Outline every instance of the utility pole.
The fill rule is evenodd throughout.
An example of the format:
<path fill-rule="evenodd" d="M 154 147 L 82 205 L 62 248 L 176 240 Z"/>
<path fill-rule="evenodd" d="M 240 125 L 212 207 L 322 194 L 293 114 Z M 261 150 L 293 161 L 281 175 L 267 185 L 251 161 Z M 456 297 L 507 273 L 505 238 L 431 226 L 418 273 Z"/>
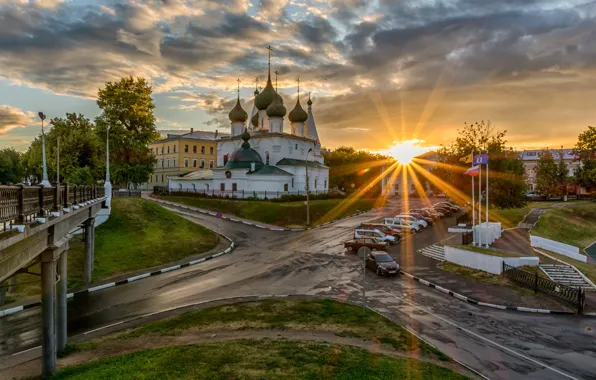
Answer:
<path fill-rule="evenodd" d="M 108 125 L 106 129 L 106 175 L 104 187 L 105 191 L 106 205 L 109 209 L 111 205 L 112 191 L 112 186 L 110 180 L 109 146 L 109 137 L 110 125 Z"/>
<path fill-rule="evenodd" d="M 37 113 L 41 120 L 42 134 L 42 172 L 43 170 L 42 176 L 42 180 L 41 185 L 45 187 L 51 187 L 51 185 L 48 180 L 46 160 L 45 142 L 44 123 L 45 118 L 46 120 L 46 115 L 42 112 L 41 111 Z"/>
<path fill-rule="evenodd" d="M 58 185 L 60 182 L 60 136 L 58 136 L 57 139 L 57 176 L 56 181 Z"/>

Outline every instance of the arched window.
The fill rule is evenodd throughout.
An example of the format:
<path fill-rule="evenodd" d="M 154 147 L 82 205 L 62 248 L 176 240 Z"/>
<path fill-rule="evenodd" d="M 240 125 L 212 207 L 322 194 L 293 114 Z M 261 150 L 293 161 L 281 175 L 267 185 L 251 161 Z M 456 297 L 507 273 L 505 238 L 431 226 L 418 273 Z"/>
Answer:
<path fill-rule="evenodd" d="M 284 184 L 284 191 L 287 192 L 288 192 L 288 184 Z"/>
<path fill-rule="evenodd" d="M 294 179 L 292 176 L 291 181 L 291 185 L 293 189 L 294 187 Z"/>
<path fill-rule="evenodd" d="M 266 165 L 269 165 L 269 153 L 267 150 L 266 155 Z"/>

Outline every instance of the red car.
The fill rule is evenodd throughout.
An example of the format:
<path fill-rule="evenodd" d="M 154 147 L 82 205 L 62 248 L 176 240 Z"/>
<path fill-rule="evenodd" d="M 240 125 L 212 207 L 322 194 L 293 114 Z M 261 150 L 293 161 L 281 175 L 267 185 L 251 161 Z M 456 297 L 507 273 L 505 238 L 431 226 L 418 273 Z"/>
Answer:
<path fill-rule="evenodd" d="M 344 242 L 344 247 L 349 251 L 357 252 L 359 248 L 364 247 L 371 249 L 371 251 L 387 251 L 389 247 L 389 243 L 379 241 L 373 238 L 362 238 L 358 239 L 355 239 Z"/>
<path fill-rule="evenodd" d="M 396 242 L 400 240 L 401 240 L 401 232 L 397 229 L 393 228 L 390 226 L 384 224 L 368 223 L 364 223 L 359 227 L 362 229 L 374 230 L 376 229 L 382 232 L 387 235 L 393 236 L 396 238 Z"/>

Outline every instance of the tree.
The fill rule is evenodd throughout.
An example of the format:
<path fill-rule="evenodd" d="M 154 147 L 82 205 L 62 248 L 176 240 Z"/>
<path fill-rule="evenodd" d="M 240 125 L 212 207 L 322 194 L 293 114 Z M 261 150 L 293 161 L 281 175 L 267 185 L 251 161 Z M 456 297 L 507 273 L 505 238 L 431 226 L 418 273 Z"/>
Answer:
<path fill-rule="evenodd" d="M 478 154 L 482 152 L 489 152 L 489 202 L 499 208 L 521 207 L 525 205 L 527 186 L 524 180 L 524 166 L 518 153 L 511 148 L 507 148 L 505 137 L 507 131 L 498 131 L 490 121 L 483 121 L 470 124 L 465 123 L 463 128 L 458 130 L 458 138 L 450 145 L 441 147 L 437 152 L 439 165 L 432 169 L 431 173 L 453 187 L 465 193 L 471 193 L 471 177 L 462 174 L 471 164 L 462 163 L 460 159 L 473 153 Z M 480 187 L 485 189 L 484 172 Z"/>
<path fill-rule="evenodd" d="M 110 162 L 112 177 L 116 183 L 123 183 L 136 185 L 147 181 L 152 173 L 155 157 L 147 145 L 160 137 L 155 127 L 155 119 L 153 112 L 155 106 L 151 97 L 152 90 L 144 78 L 125 77 L 116 82 L 107 82 L 104 88 L 99 90 L 97 104 L 102 111 L 101 115 L 96 118 L 97 134 L 102 141 L 106 141 L 107 127 L 110 126 L 109 134 L 110 144 Z"/>
<path fill-rule="evenodd" d="M 22 155 L 18 152 L 12 148 L 7 148 L 0 150 L 0 184 L 12 184 L 17 183 L 22 181 L 25 173 L 22 162 Z"/>
<path fill-rule="evenodd" d="M 541 154 L 535 170 L 536 170 L 535 189 L 538 194 L 548 196 L 559 195 L 559 189 L 560 185 L 559 180 L 558 166 L 549 150 L 544 150 Z"/>
<path fill-rule="evenodd" d="M 580 167 L 575 171 L 574 178 L 575 182 L 589 191 L 593 191 L 596 187 L 596 128 L 589 126 L 587 130 L 581 133 L 578 137 L 578 141 L 575 146 L 574 153 L 580 162 Z"/>
<path fill-rule="evenodd" d="M 568 188 L 569 182 L 569 177 L 568 172 L 569 172 L 567 164 L 564 159 L 565 154 L 563 149 L 558 151 L 559 157 L 557 164 L 556 180 L 558 185 L 557 195 L 567 195 Z"/>

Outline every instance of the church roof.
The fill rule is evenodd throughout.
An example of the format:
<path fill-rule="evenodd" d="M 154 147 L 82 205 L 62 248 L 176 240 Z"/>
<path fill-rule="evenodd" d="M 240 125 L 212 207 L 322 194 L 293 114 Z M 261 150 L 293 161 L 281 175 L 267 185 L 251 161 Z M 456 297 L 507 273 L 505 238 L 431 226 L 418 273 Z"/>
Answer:
<path fill-rule="evenodd" d="M 283 104 L 283 100 L 279 94 L 277 94 L 277 95 L 271 104 L 267 107 L 266 112 L 267 116 L 270 117 L 279 117 L 283 118 L 286 114 L 286 109 L 284 105 Z"/>
<path fill-rule="evenodd" d="M 244 123 L 248 119 L 248 115 L 244 109 L 242 107 L 240 103 L 240 99 L 238 96 L 237 102 L 235 106 L 229 113 L 229 118 L 231 122 L 240 122 Z"/>
<path fill-rule="evenodd" d="M 250 134 L 245 130 L 243 134 L 242 133 L 242 138 L 244 141 L 239 149 L 232 153 L 229 159 L 224 168 L 230 169 L 243 168 L 251 168 L 251 165 L 254 161 L 256 168 L 259 168 L 263 166 L 263 162 L 261 156 L 257 151 L 250 147 L 250 145 L 248 142 L 250 138 Z"/>
<path fill-rule="evenodd" d="M 314 168 L 329 168 L 328 167 L 316 161 L 309 161 L 296 159 L 286 158 L 281 159 L 283 160 L 278 161 L 276 165 L 279 166 L 300 166 L 304 167 L 307 163 L 309 168 Z"/>
<path fill-rule="evenodd" d="M 278 168 L 275 166 L 267 165 L 263 165 L 263 166 L 256 170 L 252 172 L 248 172 L 247 174 L 252 175 L 287 175 L 292 176 L 294 175 L 282 169 Z"/>
<path fill-rule="evenodd" d="M 307 103 L 308 105 L 308 110 L 307 129 L 305 135 L 307 137 L 311 139 L 319 141 L 318 131 L 317 130 L 316 125 L 312 111 L 312 99 L 311 101 L 310 96 L 309 94 L 309 99 Z"/>
<path fill-rule="evenodd" d="M 275 99 L 277 94 L 276 94 L 275 90 L 272 85 L 270 73 L 269 73 L 267 82 L 266 86 L 262 91 L 262 92 L 255 97 L 255 103 L 256 107 L 260 110 L 265 110 Z"/>
<path fill-rule="evenodd" d="M 294 108 L 289 114 L 289 118 L 290 122 L 303 123 L 308 120 L 308 115 L 301 106 L 299 99 L 298 99 L 296 104 Z"/>

